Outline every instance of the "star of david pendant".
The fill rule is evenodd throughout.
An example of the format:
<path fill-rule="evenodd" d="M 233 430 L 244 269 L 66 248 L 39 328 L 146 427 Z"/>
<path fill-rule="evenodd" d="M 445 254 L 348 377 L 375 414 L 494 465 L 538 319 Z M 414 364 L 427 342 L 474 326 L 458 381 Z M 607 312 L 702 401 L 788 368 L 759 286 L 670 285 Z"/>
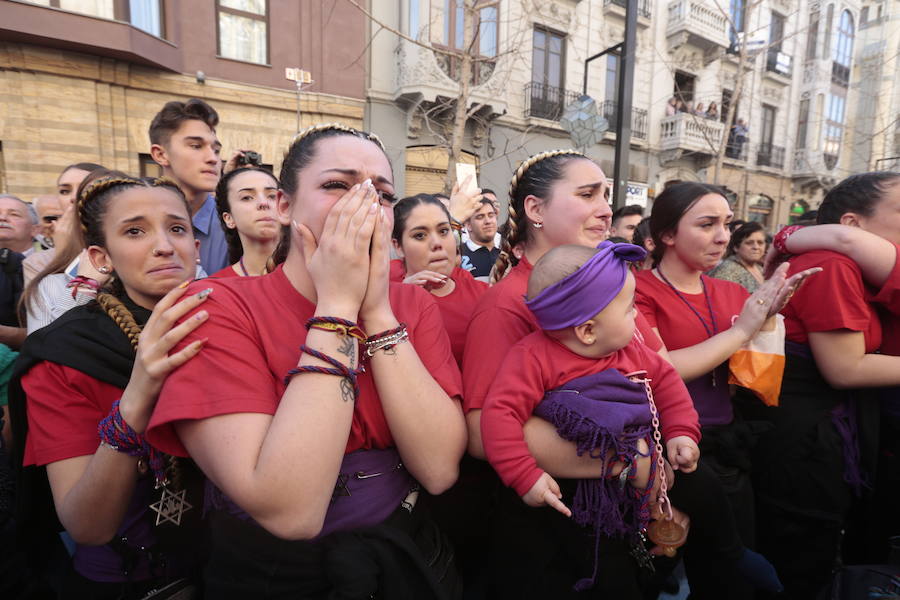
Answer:
<path fill-rule="evenodd" d="M 186 499 L 186 490 L 183 489 L 175 493 L 171 492 L 167 487 L 163 486 L 161 499 L 148 507 L 157 513 L 156 524 L 157 526 L 165 522 L 170 522 L 177 526 L 180 524 L 183 513 L 191 509 L 192 505 Z"/>

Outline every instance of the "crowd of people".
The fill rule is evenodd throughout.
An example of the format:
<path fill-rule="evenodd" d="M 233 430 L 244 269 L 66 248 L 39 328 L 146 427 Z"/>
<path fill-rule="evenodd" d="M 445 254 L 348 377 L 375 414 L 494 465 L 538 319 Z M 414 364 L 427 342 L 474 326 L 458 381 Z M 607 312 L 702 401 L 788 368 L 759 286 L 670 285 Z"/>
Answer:
<path fill-rule="evenodd" d="M 737 223 L 722 188 L 702 183 L 673 183 L 656 197 L 648 217 L 641 206 L 609 207 L 610 184 L 597 162 L 574 150 L 545 151 L 527 158 L 511 174 L 507 201 L 491 190 L 458 185 L 451 192 L 398 197 L 389 156 L 378 136 L 338 124 L 314 125 L 292 138 L 277 178 L 247 149 L 221 160 L 216 110 L 195 99 L 168 102 L 151 122 L 148 142 L 164 177 L 145 179 L 86 162 L 69 166 L 58 176 L 58 194 L 29 204 L 13 196 L 0 196 L 0 302 L 0 402 L 4 403 L 0 488 L 0 596 L 7 598 L 185 599 L 190 598 L 568 598 L 651 599 L 672 586 L 672 572 L 682 559 L 694 599 L 816 598 L 843 564 L 886 564 L 900 521 L 893 508 L 900 486 L 899 337 L 900 173 L 855 174 L 827 192 L 815 226 L 783 229 L 771 242 L 759 223 Z M 764 403 L 751 390 L 731 384 L 728 361 L 763 334 L 784 334 L 783 382 L 777 403 Z"/>

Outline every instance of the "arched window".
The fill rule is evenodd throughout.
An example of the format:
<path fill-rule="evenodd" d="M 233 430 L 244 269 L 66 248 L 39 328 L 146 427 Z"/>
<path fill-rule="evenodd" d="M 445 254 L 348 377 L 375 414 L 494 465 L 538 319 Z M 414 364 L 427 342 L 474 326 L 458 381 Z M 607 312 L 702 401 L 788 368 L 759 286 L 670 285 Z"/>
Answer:
<path fill-rule="evenodd" d="M 837 42 L 835 46 L 833 60 L 839 64 L 846 67 L 850 67 L 851 63 L 853 46 L 854 30 L 853 18 L 851 14 L 848 10 L 844 10 L 841 14 L 837 38 Z"/>

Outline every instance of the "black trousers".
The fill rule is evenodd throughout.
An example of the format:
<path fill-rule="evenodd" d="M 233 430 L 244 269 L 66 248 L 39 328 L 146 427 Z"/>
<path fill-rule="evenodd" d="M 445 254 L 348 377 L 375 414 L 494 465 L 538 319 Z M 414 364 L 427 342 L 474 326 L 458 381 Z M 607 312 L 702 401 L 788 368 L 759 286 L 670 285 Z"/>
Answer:
<path fill-rule="evenodd" d="M 498 509 L 492 530 L 491 559 L 487 566 L 489 578 L 488 598 L 513 600 L 582 599 L 637 600 L 641 597 L 641 583 L 646 574 L 641 572 L 636 562 L 629 552 L 630 543 L 601 536 L 595 555 L 595 538 L 589 529 L 580 527 L 557 511 L 548 507 L 535 508 L 527 506 L 515 492 L 504 488 L 499 495 Z M 591 576 L 596 555 L 598 567 L 596 585 L 590 590 L 576 592 L 573 587 L 577 581 Z M 574 497 L 577 480 L 558 480 L 565 500 Z"/>

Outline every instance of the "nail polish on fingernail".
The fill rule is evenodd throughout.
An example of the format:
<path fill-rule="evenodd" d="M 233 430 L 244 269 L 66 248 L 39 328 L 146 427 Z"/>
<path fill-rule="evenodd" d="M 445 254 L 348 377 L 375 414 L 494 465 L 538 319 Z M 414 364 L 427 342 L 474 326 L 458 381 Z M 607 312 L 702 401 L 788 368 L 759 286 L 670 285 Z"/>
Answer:
<path fill-rule="evenodd" d="M 208 315 L 207 311 L 203 310 L 205 311 L 200 311 L 196 314 L 194 318 L 197 320 L 201 320 L 205 319 Z"/>
<path fill-rule="evenodd" d="M 205 299 L 207 297 L 212 293 L 213 289 L 214 288 L 206 288 L 197 294 L 197 298 L 201 300 Z"/>
<path fill-rule="evenodd" d="M 375 213 L 378 207 L 378 203 L 377 202 L 373 202 L 370 206 L 369 213 L 371 214 Z"/>
<path fill-rule="evenodd" d="M 370 178 L 367 178 L 362 184 L 362 186 L 369 188 L 373 187 L 372 186 L 372 182 Z"/>
<path fill-rule="evenodd" d="M 178 287 L 179 289 L 183 289 L 187 287 L 187 286 L 194 280 L 190 279 L 181 283 Z"/>

